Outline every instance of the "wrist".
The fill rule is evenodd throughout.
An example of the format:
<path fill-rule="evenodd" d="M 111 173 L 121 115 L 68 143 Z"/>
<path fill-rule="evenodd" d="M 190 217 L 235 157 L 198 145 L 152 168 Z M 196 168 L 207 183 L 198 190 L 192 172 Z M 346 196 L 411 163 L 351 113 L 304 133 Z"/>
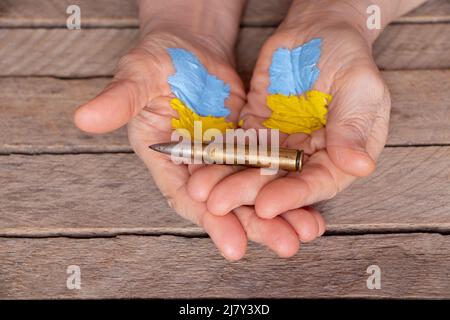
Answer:
<path fill-rule="evenodd" d="M 391 22 L 395 16 L 394 7 L 387 2 L 383 0 L 346 0 L 342 1 L 330 0 L 294 0 L 285 21 L 281 27 L 289 28 L 300 23 L 305 25 L 305 27 L 317 25 L 322 28 L 344 25 L 349 26 L 358 31 L 366 40 L 370 46 L 383 30 L 385 26 Z M 368 27 L 367 22 L 370 15 L 367 10 L 370 5 L 378 5 L 381 10 L 381 29 L 372 29 Z"/>
<path fill-rule="evenodd" d="M 227 54 L 232 55 L 239 30 L 240 19 L 244 5 L 246 0 L 235 0 L 231 1 L 215 0 L 139 0 L 139 15 L 141 35 L 145 35 L 149 33 L 159 32 L 172 33 L 194 37 L 213 46 L 220 47 L 219 49 Z"/>

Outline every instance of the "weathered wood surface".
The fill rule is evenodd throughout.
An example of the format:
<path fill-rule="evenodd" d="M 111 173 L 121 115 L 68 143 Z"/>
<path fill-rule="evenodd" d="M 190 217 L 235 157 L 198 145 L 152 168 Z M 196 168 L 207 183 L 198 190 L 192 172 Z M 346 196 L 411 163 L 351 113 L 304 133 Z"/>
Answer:
<path fill-rule="evenodd" d="M 292 0 L 268 0 L 264 1 L 256 0 L 250 0 L 248 4 L 241 23 L 245 26 L 276 26 L 283 20 L 288 10 Z M 403 16 L 396 19 L 393 23 L 417 23 L 440 22 L 446 22 L 450 21 L 450 0 L 429 0 L 428 2 Z"/>
<path fill-rule="evenodd" d="M 390 25 L 386 29 L 376 41 L 374 45 L 373 52 L 377 65 L 382 69 L 444 69 L 450 67 L 450 32 L 450 23 L 445 24 L 409 25 Z"/>
<path fill-rule="evenodd" d="M 132 151 L 127 141 L 125 127 L 108 135 L 91 135 L 83 133 L 74 126 L 72 119 L 74 108 L 94 96 L 110 81 L 105 78 L 74 80 L 63 80 L 51 78 L 0 78 L 0 131 L 0 153 L 63 153 Z M 383 72 L 383 76 L 387 82 L 391 91 L 393 102 L 390 133 L 388 145 L 403 145 L 450 144 L 450 97 L 447 92 L 450 87 L 450 70 L 432 70 L 430 71 L 395 71 Z"/>
<path fill-rule="evenodd" d="M 138 9 L 135 0 L 79 0 L 75 2 L 68 0 L 40 0 L 38 11 L 33 0 L 1 0 L 0 5 L 0 27 L 64 27 L 67 19 L 66 9 L 69 5 L 76 4 L 80 6 L 83 27 L 138 27 L 137 15 Z M 288 0 L 249 0 L 242 18 L 242 26 L 276 26 L 284 17 L 292 1 Z M 435 22 L 450 21 L 450 0 L 432 0 L 404 16 L 397 19 L 396 23 Z"/>
<path fill-rule="evenodd" d="M 117 61 L 122 56 L 136 44 L 138 37 L 138 29 L 90 29 L 78 30 L 56 29 L 36 29 L 0 29 L 0 54 L 2 58 L 0 62 L 0 76 L 38 76 L 77 77 L 110 76 L 114 74 Z M 387 27 L 375 44 L 374 49 L 374 54 L 377 64 L 384 69 L 425 69 L 450 68 L 450 24 L 411 24 L 409 25 L 392 25 Z M 237 47 L 238 70 L 245 75 L 247 80 L 252 71 L 261 45 L 274 30 L 274 28 L 242 28 Z"/>
<path fill-rule="evenodd" d="M 388 139 L 388 145 L 401 145 L 405 144 L 416 145 L 439 144 L 449 144 L 450 140 L 450 97 L 449 93 L 450 83 L 450 71 L 444 70 L 422 70 L 420 71 L 403 71 L 399 72 L 391 71 L 382 73 L 383 77 L 386 81 L 390 91 L 392 100 L 392 105 L 390 125 L 390 131 Z"/>
<path fill-rule="evenodd" d="M 251 244 L 244 260 L 230 264 L 223 260 L 203 231 L 173 212 L 152 181 L 142 163 L 130 152 L 124 128 L 110 135 L 92 136 L 79 131 L 72 125 L 72 112 L 77 105 L 95 95 L 108 82 L 108 78 L 69 80 L 42 77 L 20 78 L 20 76 L 87 77 L 112 76 L 118 59 L 136 43 L 138 35 L 135 0 L 79 0 L 84 31 L 65 30 L 67 0 L 41 0 L 38 11 L 34 0 L 2 0 L 0 4 L 0 108 L 0 239 L 0 298 L 115 298 L 282 297 L 450 298 L 450 236 L 438 234 L 450 234 L 450 126 L 449 70 L 395 71 L 382 72 L 394 97 L 389 143 L 392 147 L 385 149 L 375 175 L 360 180 L 332 200 L 316 205 L 326 216 L 329 234 L 313 243 L 304 245 L 301 253 L 290 259 L 279 259 L 262 246 Z M 398 20 L 386 29 L 373 48 L 376 61 L 382 69 L 450 69 L 450 0 L 433 0 Z M 291 0 L 250 0 L 244 15 L 237 50 L 238 68 L 243 78 L 248 81 L 260 47 L 283 17 Z M 374 263 L 382 269 L 382 290 L 366 289 L 366 268 Z M 66 286 L 68 265 L 80 265 L 82 274 L 82 290 L 68 290 Z M 354 235 L 358 233 L 381 233 L 403 232 L 407 234 Z"/>
<path fill-rule="evenodd" d="M 244 259 L 236 263 L 228 263 L 218 253 L 209 239 L 200 238 L 121 236 L 116 238 L 78 239 L 59 238 L 41 239 L 0 239 L 0 298 L 193 298 L 216 297 L 239 298 L 350 298 L 450 298 L 450 281 L 448 277 L 450 262 L 450 237 L 436 234 L 392 234 L 394 235 L 328 236 L 303 246 L 299 254 L 289 259 L 278 259 L 264 247 L 251 245 Z M 70 290 L 66 288 L 67 268 L 71 265 L 80 266 L 81 290 Z M 381 268 L 381 290 L 368 290 L 366 282 L 369 275 L 366 271 L 371 264 Z"/>
<path fill-rule="evenodd" d="M 133 234 L 202 234 L 200 229 L 177 216 L 169 207 L 149 176 L 147 171 L 134 154 L 83 154 L 79 155 L 50 155 L 30 156 L 22 155 L 0 156 L 0 195 L 1 199 L 0 214 L 0 236 L 40 236 L 62 235 L 75 236 Z M 359 180 L 332 200 L 319 204 L 318 208 L 324 213 L 330 232 L 368 232 L 425 230 L 430 231 L 450 231 L 450 168 L 448 160 L 450 156 L 450 147 L 416 147 L 412 148 L 387 148 L 380 160 L 378 170 L 372 177 Z"/>
<path fill-rule="evenodd" d="M 86 134 L 76 128 L 73 122 L 73 113 L 76 107 L 99 93 L 111 79 L 102 78 L 78 80 L 63 80 L 52 78 L 19 78 L 0 78 L 0 133 L 0 153 L 6 154 L 11 152 L 26 153 L 37 153 L 92 152 L 131 151 L 126 135 L 126 128 L 122 128 L 111 134 L 101 135 L 94 135 Z"/>

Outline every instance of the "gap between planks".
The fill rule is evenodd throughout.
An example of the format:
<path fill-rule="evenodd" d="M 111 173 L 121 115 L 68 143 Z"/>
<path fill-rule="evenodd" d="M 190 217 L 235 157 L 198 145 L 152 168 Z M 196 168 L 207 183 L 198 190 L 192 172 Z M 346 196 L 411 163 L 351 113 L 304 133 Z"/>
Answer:
<path fill-rule="evenodd" d="M 125 228 L 8 228 L 0 229 L 0 238 L 77 238 L 81 239 L 102 238 L 114 238 L 120 236 L 148 236 L 153 237 L 168 236 L 172 236 L 188 238 L 207 238 L 208 236 L 200 227 L 185 227 L 179 228 L 169 227 L 147 228 Z M 327 231 L 323 236 L 327 237 L 334 236 L 358 236 L 382 234 L 409 234 L 414 233 L 431 234 L 450 235 L 450 223 L 444 223 L 439 226 L 435 224 L 418 224 L 413 227 L 409 224 L 393 224 L 390 227 L 385 225 L 381 228 L 375 228 L 373 224 L 362 225 L 354 226 L 356 225 L 347 226 L 343 225 L 327 227 Z"/>
<path fill-rule="evenodd" d="M 50 146 L 41 148 L 37 148 L 34 146 L 11 146 L 5 145 L 0 151 L 0 156 L 21 155 L 29 156 L 52 155 L 74 155 L 93 154 L 91 155 L 100 154 L 98 155 L 107 154 L 133 154 L 134 150 L 129 146 L 102 146 L 102 148 L 89 146 L 83 147 L 84 146 L 69 147 L 61 149 L 59 146 L 55 147 Z M 440 144 L 431 143 L 429 144 L 386 144 L 384 148 L 411 148 L 444 147 L 450 147 L 450 143 L 438 143 Z"/>
<path fill-rule="evenodd" d="M 450 23 L 450 16 L 432 17 L 419 18 L 404 16 L 388 24 L 391 25 L 413 25 L 418 24 L 423 25 L 442 24 L 446 24 Z M 108 29 L 135 30 L 139 29 L 139 25 L 137 21 L 134 23 L 116 23 L 96 24 L 87 20 L 81 29 L 84 30 Z M 43 29 L 53 30 L 54 29 L 67 29 L 66 24 L 30 24 L 25 23 L 18 25 L 13 25 L 13 24 L 4 26 L 0 25 L 0 30 Z M 277 27 L 278 23 L 244 23 L 239 26 L 242 28 L 272 28 Z"/>

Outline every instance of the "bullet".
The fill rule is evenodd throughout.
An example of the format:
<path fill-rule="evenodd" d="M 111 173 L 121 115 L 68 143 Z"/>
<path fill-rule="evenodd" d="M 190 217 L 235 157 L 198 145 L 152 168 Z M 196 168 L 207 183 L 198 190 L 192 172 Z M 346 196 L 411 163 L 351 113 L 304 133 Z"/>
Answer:
<path fill-rule="evenodd" d="M 258 147 L 250 147 L 245 145 L 209 143 L 177 142 L 155 144 L 148 147 L 152 150 L 179 158 L 188 159 L 200 159 L 202 163 L 212 164 L 235 165 L 241 165 L 251 167 L 280 169 L 288 171 L 300 171 L 303 163 L 303 151 L 295 149 L 279 148 L 273 150 L 269 147 L 265 150 Z"/>

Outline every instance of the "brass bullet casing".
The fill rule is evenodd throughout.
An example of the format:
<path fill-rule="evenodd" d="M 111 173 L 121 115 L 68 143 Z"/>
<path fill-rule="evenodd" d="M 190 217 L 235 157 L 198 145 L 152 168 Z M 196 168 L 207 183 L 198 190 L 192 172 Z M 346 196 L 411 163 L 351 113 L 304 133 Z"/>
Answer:
<path fill-rule="evenodd" d="M 163 143 L 150 146 L 150 148 L 156 151 L 182 158 L 195 160 L 197 159 L 204 163 L 211 164 L 238 165 L 242 165 L 251 167 L 281 169 L 288 171 L 300 171 L 303 163 L 303 151 L 295 149 L 279 148 L 272 150 L 270 148 L 251 147 L 247 145 L 243 145 L 219 143 L 185 143 L 176 142 L 174 143 Z"/>
<path fill-rule="evenodd" d="M 303 151 L 294 149 L 280 148 L 272 151 L 270 147 L 266 150 L 262 150 L 257 148 L 252 148 L 247 145 L 238 145 L 224 144 L 220 148 L 215 148 L 213 143 L 211 144 L 203 144 L 203 157 L 213 163 L 219 164 L 240 165 L 262 168 L 277 168 L 288 171 L 300 171 L 302 165 L 303 155 Z"/>

